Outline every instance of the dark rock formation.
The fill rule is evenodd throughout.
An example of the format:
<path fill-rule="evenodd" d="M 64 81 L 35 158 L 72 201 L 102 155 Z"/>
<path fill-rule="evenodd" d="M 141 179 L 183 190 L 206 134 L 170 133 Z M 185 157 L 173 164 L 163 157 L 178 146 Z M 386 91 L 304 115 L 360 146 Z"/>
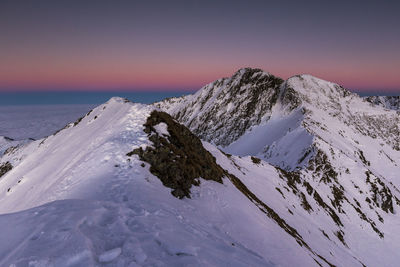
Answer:
<path fill-rule="evenodd" d="M 142 148 L 136 149 L 128 153 L 127 156 L 138 155 L 140 159 L 150 164 L 150 171 L 161 180 L 165 186 L 173 189 L 172 194 L 177 198 L 190 197 L 190 190 L 191 186 L 200 184 L 199 177 L 207 180 L 211 180 L 222 183 L 222 178 L 225 174 L 223 169 L 217 164 L 215 159 L 203 146 L 199 138 L 194 135 L 184 126 L 174 121 L 171 116 L 164 112 L 153 111 L 145 124 L 145 132 L 149 135 L 149 140 L 153 143 L 152 147 L 147 147 L 144 151 Z M 168 127 L 169 136 L 162 136 L 158 134 L 154 127 L 161 123 L 165 123 Z"/>

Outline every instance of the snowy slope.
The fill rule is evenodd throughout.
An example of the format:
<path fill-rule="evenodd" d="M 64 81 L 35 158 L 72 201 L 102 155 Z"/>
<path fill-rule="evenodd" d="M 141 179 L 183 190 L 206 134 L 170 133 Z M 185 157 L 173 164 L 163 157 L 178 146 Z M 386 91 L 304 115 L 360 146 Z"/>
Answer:
<path fill-rule="evenodd" d="M 291 217 L 293 205 L 300 205 L 304 214 L 296 215 L 293 224 L 302 236 L 313 235 L 311 244 L 317 244 L 324 250 L 331 250 L 331 254 L 327 258 L 333 262 L 337 259 L 337 251 L 332 251 L 333 247 L 338 246 L 367 266 L 394 266 L 397 259 L 394 247 L 398 247 L 400 241 L 395 233 L 399 231 L 399 219 L 397 214 L 400 204 L 400 146 L 400 115 L 395 111 L 372 105 L 338 85 L 307 75 L 297 75 L 281 83 L 277 99 L 267 111 L 259 111 L 253 118 L 245 116 L 239 118 L 246 122 L 259 121 L 248 127 L 232 127 L 234 119 L 227 107 L 232 106 L 235 111 L 242 107 L 238 98 L 250 99 L 251 92 L 257 89 L 251 87 L 254 81 L 249 81 L 251 89 L 240 94 L 230 95 L 224 103 L 219 100 L 225 97 L 210 98 L 200 105 L 204 100 L 200 96 L 216 90 L 214 83 L 206 86 L 194 95 L 162 102 L 156 105 L 168 112 L 204 139 L 218 145 L 225 152 L 243 157 L 248 156 L 255 156 L 281 169 L 283 180 L 287 182 L 277 186 L 263 187 L 258 184 L 253 189 L 275 188 L 282 197 L 281 201 L 287 207 L 286 214 Z M 268 74 L 256 69 L 241 69 L 230 78 L 220 91 L 230 92 L 232 84 L 241 82 L 240 74 L 251 73 L 251 78 Z M 234 137 L 233 139 L 219 139 L 212 136 L 221 128 Z M 246 169 L 243 174 L 254 179 L 257 175 L 247 173 L 253 169 Z M 212 111 L 215 107 L 222 107 L 222 115 Z M 323 246 L 324 241 L 318 238 L 329 240 L 329 249 Z M 191 118 L 195 114 L 196 119 L 195 125 L 185 118 Z M 268 203 L 273 200 L 273 196 L 265 198 Z M 256 106 L 264 105 L 261 101 L 252 104 Z M 271 196 L 270 192 L 264 192 L 261 196 Z M 246 83 L 241 83 L 241 88 L 247 88 Z M 269 88 L 259 89 L 268 92 Z M 302 223 L 299 217 L 306 218 Z"/>
<path fill-rule="evenodd" d="M 164 186 L 150 171 L 153 166 L 140 160 L 137 155 L 127 155 L 133 149 L 140 147 L 144 149 L 155 146 L 144 126 L 154 107 L 130 103 L 118 98 L 113 98 L 107 103 L 96 108 L 83 118 L 48 138 L 36 141 L 7 153 L 0 160 L 1 164 L 10 163 L 13 167 L 0 178 L 0 224 L 4 233 L 0 243 L 0 266 L 95 266 L 99 265 L 120 266 L 155 265 L 198 265 L 203 266 L 232 264 L 236 266 L 271 266 L 276 265 L 291 266 L 299 262 L 306 266 L 313 266 L 316 260 L 322 262 L 312 250 L 302 247 L 276 220 L 269 217 L 227 178 L 223 178 L 223 183 L 201 180 L 201 186 L 191 188 L 191 198 L 177 199 L 171 193 L 171 189 Z M 154 128 L 163 136 L 172 135 L 170 128 L 160 123 Z M 293 257 L 285 257 L 286 250 L 290 250 Z"/>
<path fill-rule="evenodd" d="M 241 266 L 396 266 L 399 260 L 400 238 L 399 233 L 400 183 L 399 114 L 395 111 L 372 105 L 338 85 L 307 75 L 295 76 L 285 81 L 259 69 L 240 69 L 233 77 L 221 79 L 205 87 L 194 95 L 166 100 L 155 105 L 167 111 L 206 141 L 201 141 L 186 128 L 152 106 L 131 103 L 121 98 L 113 98 L 51 136 L 7 150 L 0 160 L 0 225 L 4 232 L 0 245 L 0 266 L 146 266 L 150 265 Z"/>
<path fill-rule="evenodd" d="M 375 105 L 378 105 L 387 108 L 387 109 L 400 110 L 400 96 L 368 96 L 370 97 L 365 97 L 365 100 Z"/>
<path fill-rule="evenodd" d="M 167 99 L 154 105 L 169 113 L 179 121 L 188 127 L 201 138 L 223 148 L 226 152 L 238 155 L 255 155 L 283 168 L 292 168 L 304 165 L 309 157 L 302 158 L 306 152 L 310 154 L 309 148 L 315 137 L 312 127 L 324 130 L 331 125 L 327 125 L 326 120 L 339 120 L 339 124 L 351 125 L 358 135 L 378 136 L 395 149 L 399 149 L 400 136 L 399 131 L 399 115 L 395 112 L 388 112 L 378 106 L 372 106 L 357 95 L 351 93 L 339 85 L 318 79 L 309 75 L 301 75 L 295 76 L 285 81 L 259 69 L 244 68 L 237 71 L 232 77 L 218 80 L 205 86 L 195 94 L 177 98 Z M 295 164 L 299 159 L 303 161 Z"/>

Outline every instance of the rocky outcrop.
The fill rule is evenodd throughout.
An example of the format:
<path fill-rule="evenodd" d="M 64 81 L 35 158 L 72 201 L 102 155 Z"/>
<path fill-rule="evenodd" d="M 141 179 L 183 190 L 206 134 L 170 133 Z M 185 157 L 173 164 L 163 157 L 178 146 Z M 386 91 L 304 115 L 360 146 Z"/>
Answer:
<path fill-rule="evenodd" d="M 184 126 L 174 121 L 171 116 L 164 112 L 153 111 L 147 120 L 144 131 L 148 134 L 149 138 L 153 145 L 149 146 L 144 149 L 141 148 L 135 149 L 127 154 L 127 156 L 138 155 L 140 159 L 150 164 L 150 172 L 159 178 L 165 186 L 173 189 L 171 193 L 177 198 L 190 197 L 190 189 L 192 185 L 196 186 L 200 184 L 200 178 L 207 180 L 212 180 L 221 183 L 224 175 L 224 170 L 217 164 L 215 159 L 203 146 L 201 141 Z M 156 126 L 164 123 L 167 127 L 168 134 L 161 134 L 156 130 Z"/>
<path fill-rule="evenodd" d="M 11 170 L 13 167 L 10 162 L 8 162 L 8 161 L 0 165 L 0 177 L 1 177 Z"/>

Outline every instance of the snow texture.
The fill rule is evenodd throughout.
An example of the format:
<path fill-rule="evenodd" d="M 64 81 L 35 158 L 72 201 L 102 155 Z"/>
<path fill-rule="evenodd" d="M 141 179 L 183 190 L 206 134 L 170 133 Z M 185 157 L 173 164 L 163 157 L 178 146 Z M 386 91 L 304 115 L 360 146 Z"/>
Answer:
<path fill-rule="evenodd" d="M 400 203 L 400 157 L 399 138 L 400 116 L 398 112 L 368 102 L 338 85 L 307 75 L 294 76 L 285 81 L 258 69 L 241 69 L 230 78 L 224 78 L 206 86 L 194 95 L 168 100 L 152 105 L 133 104 L 121 98 L 113 98 L 60 131 L 40 140 L 14 145 L 12 140 L 2 138 L 0 144 L 4 153 L 0 158 L 0 167 L 5 171 L 0 180 L 0 225 L 3 234 L 0 240 L 0 266 L 237 266 L 396 266 L 400 259 L 399 213 Z M 177 199 L 151 171 L 150 163 L 141 161 L 137 155 L 126 155 L 131 151 L 153 145 L 144 129 L 147 118 L 156 107 L 167 111 L 204 140 L 203 145 L 214 157 L 226 173 L 222 183 L 200 179 L 200 185 L 191 187 L 191 198 Z M 154 127 L 157 134 L 169 137 L 168 126 L 162 122 Z"/>
<path fill-rule="evenodd" d="M 278 230 L 274 223 L 269 221 L 250 203 L 231 185 L 227 187 L 214 182 L 206 182 L 193 193 L 192 199 L 179 200 L 171 195 L 170 190 L 163 185 L 136 156 L 127 158 L 126 153 L 137 147 L 149 145 L 147 134 L 143 132 L 143 125 L 154 107 L 138 104 L 126 103 L 123 99 L 113 98 L 107 103 L 96 108 L 76 124 L 71 124 L 65 129 L 45 139 L 35 141 L 2 157 L 1 162 L 10 161 L 15 167 L 0 180 L 0 211 L 0 225 L 4 232 L 0 244 L 0 265 L 32 266 L 95 266 L 106 264 L 113 266 L 160 265 L 184 265 L 215 266 L 230 263 L 236 266 L 273 266 L 268 257 L 260 255 L 268 246 L 254 247 L 251 236 L 241 234 L 249 231 L 246 224 L 241 221 L 228 222 L 226 218 L 243 217 L 258 225 L 251 232 L 260 231 L 266 239 L 270 227 Z M 301 249 L 289 236 L 283 241 L 300 254 Z M 312 260 L 305 256 L 303 260 L 309 264 Z M 277 250 L 271 250 L 271 260 Z M 262 225 L 256 222 L 264 219 Z M 295 262 L 289 259 L 288 264 Z"/>
<path fill-rule="evenodd" d="M 400 96 L 368 96 L 370 97 L 365 97 L 365 100 L 375 105 L 378 105 L 388 109 L 399 110 L 400 110 Z"/>
<path fill-rule="evenodd" d="M 167 128 L 167 124 L 163 123 L 160 123 L 154 126 L 154 127 L 159 135 L 167 136 L 171 136 L 170 135 Z"/>
<path fill-rule="evenodd" d="M 226 78 L 223 84 L 214 82 L 206 86 L 194 95 L 160 102 L 155 105 L 168 112 L 202 138 L 219 146 L 222 151 L 245 158 L 229 156 L 240 169 L 236 174 L 253 192 L 270 205 L 278 198 L 281 204 L 286 203 L 284 207 L 273 207 L 289 224 L 293 225 L 307 241 L 313 249 L 333 264 L 340 266 L 354 266 L 362 263 L 368 266 L 386 265 L 395 267 L 397 258 L 394 248 L 399 246 L 400 241 L 394 233 L 400 230 L 397 220 L 400 203 L 399 179 L 400 167 L 400 115 L 393 107 L 394 100 L 390 102 L 392 106 L 373 105 L 339 85 L 319 79 L 310 75 L 298 75 L 290 78 L 280 84 L 278 96 L 271 107 L 256 115 L 262 119 L 254 121 L 255 116 L 245 116 L 235 117 L 242 106 L 239 99 L 251 99 L 254 91 L 271 91 L 271 87 L 265 88 L 257 84 L 254 80 L 248 82 L 242 77 L 254 77 L 271 75 L 256 69 L 241 69 L 230 78 Z M 270 181 L 275 184 L 250 186 L 259 177 L 253 173 L 255 167 L 244 166 L 238 162 L 245 160 L 263 165 L 268 163 L 274 165 L 279 175 L 268 175 L 264 172 L 260 172 L 261 181 Z M 220 128 L 236 138 L 220 140 L 212 136 Z M 238 95 L 230 95 L 236 84 L 240 84 L 244 91 Z M 222 92 L 216 97 L 201 97 L 216 91 Z M 259 99 L 253 105 L 262 107 L 265 103 Z M 222 108 L 222 115 L 213 111 L 221 107 L 231 107 L 227 109 Z M 272 189 L 279 196 L 273 197 L 273 192 L 261 191 L 268 188 Z M 240 126 L 233 124 L 239 120 L 243 122 Z M 347 256 L 338 253 L 349 252 Z M 329 256 L 322 251 L 330 251 Z M 302 209 L 301 215 L 296 213 Z M 196 118 L 195 124 L 191 118 Z M 303 223 L 300 218 L 306 218 Z"/>

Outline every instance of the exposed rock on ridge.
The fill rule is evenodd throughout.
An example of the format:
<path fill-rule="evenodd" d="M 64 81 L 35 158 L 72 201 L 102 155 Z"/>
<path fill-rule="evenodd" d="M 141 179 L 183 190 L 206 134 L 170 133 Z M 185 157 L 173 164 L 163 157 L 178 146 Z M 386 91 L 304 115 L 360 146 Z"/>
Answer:
<path fill-rule="evenodd" d="M 295 196 L 303 209 L 308 213 L 321 218 L 326 223 L 318 225 L 322 232 L 330 239 L 336 238 L 346 249 L 354 250 L 354 242 L 350 241 L 354 233 L 351 229 L 354 221 L 357 229 L 371 233 L 376 241 L 384 240 L 389 233 L 384 222 L 393 219 L 400 206 L 400 183 L 397 176 L 400 171 L 400 114 L 381 105 L 373 105 L 337 84 L 322 80 L 310 75 L 296 75 L 280 83 L 275 89 L 263 88 L 265 92 L 276 92 L 265 100 L 270 102 L 268 108 L 257 110 L 251 118 L 244 116 L 235 117 L 235 110 L 243 108 L 241 102 L 256 89 L 250 89 L 239 94 L 229 94 L 231 87 L 242 73 L 253 73 L 250 78 L 261 70 L 241 69 L 230 78 L 221 81 L 232 80 L 221 85 L 216 82 L 209 84 L 193 95 L 161 102 L 157 105 L 185 124 L 202 139 L 219 145 L 224 152 L 239 156 L 254 156 L 270 163 L 280 170 L 280 176 L 287 184 L 275 187 L 285 200 L 291 194 Z M 242 84 L 241 88 L 252 88 L 256 82 L 246 80 L 250 85 Z M 334 237 L 328 233 L 326 220 L 330 221 Z M 251 122 L 249 128 L 244 124 L 234 124 L 236 120 Z M 219 88 L 218 98 L 212 92 Z M 219 129 L 224 129 L 227 134 L 219 133 Z M 260 102 L 254 102 L 252 106 L 258 106 Z M 212 96 L 204 98 L 200 97 L 208 94 Z M 201 115 L 208 114 L 207 118 Z"/>
<path fill-rule="evenodd" d="M 245 68 L 239 70 L 231 78 L 224 78 L 207 85 L 192 96 L 166 100 L 155 105 L 171 114 L 180 122 L 184 124 L 202 139 L 215 144 L 225 146 L 236 140 L 254 125 L 260 124 L 263 118 L 271 113 L 271 108 L 276 102 L 279 96 L 279 89 L 284 80 L 258 69 Z M 179 108 L 174 109 L 178 104 Z"/>
<path fill-rule="evenodd" d="M 400 110 L 400 96 L 368 96 L 370 97 L 365 97 L 365 100 L 375 105 L 378 105 L 388 109 L 399 110 Z"/>
<path fill-rule="evenodd" d="M 174 121 L 171 116 L 164 112 L 153 111 L 146 121 L 144 130 L 148 135 L 150 140 L 154 146 L 148 146 L 144 150 L 140 147 L 127 154 L 129 157 L 135 154 L 139 155 L 140 159 L 150 164 L 150 171 L 159 178 L 165 186 L 173 189 L 172 194 L 179 198 L 190 197 L 190 190 L 191 186 L 200 184 L 199 177 L 208 180 L 212 180 L 221 183 L 225 172 L 216 162 L 214 157 L 204 148 L 200 140 L 184 126 Z M 165 123 L 168 130 L 168 135 L 163 135 L 157 132 L 155 126 L 161 123 Z"/>

